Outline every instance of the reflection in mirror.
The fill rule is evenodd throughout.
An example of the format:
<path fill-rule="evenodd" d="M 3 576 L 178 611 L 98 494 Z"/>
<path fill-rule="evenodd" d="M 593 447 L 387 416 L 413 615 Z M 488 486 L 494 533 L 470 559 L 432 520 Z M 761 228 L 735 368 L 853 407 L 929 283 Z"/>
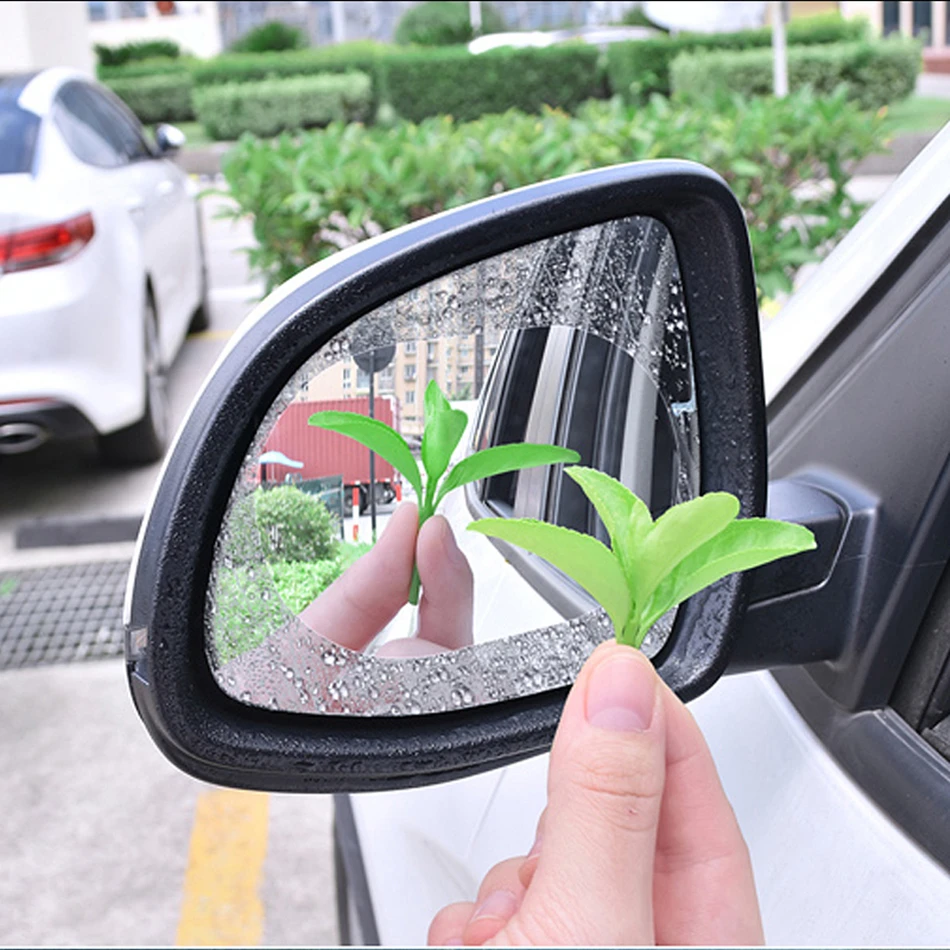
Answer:
<path fill-rule="evenodd" d="M 505 253 L 430 282 L 360 318 L 314 355 L 283 390 L 253 440 L 234 489 L 219 536 L 208 595 L 207 654 L 221 688 L 247 704 L 317 714 L 394 715 L 447 711 L 517 697 L 570 684 L 593 647 L 613 634 L 607 616 L 584 590 L 540 557 L 464 529 L 480 517 L 530 517 L 569 527 L 609 543 L 604 525 L 560 463 L 502 472 L 451 490 L 420 528 L 418 511 L 427 499 L 424 396 L 431 381 L 468 420 L 451 464 L 483 449 L 506 444 L 551 444 L 575 450 L 581 462 L 619 479 L 648 503 L 654 515 L 699 493 L 698 421 L 687 318 L 674 247 L 667 229 L 654 219 L 636 217 L 578 230 Z M 373 454 L 358 440 L 308 422 L 327 410 L 369 415 L 397 432 L 409 449 L 399 458 L 379 444 Z M 672 611 L 649 634 L 643 649 L 653 656 L 672 628 Z M 422 585 L 417 607 L 408 602 L 414 568 Z M 422 473 L 424 498 L 412 487 L 411 464 Z"/>

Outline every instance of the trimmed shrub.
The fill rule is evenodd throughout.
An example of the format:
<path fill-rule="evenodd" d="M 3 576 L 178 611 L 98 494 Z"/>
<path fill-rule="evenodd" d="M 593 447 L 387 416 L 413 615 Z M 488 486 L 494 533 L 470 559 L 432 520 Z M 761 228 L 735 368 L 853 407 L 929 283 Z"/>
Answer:
<path fill-rule="evenodd" d="M 818 94 L 830 94 L 840 85 L 846 87 L 848 96 L 864 108 L 874 109 L 906 97 L 913 92 L 921 60 L 920 48 L 916 42 L 903 40 L 887 40 L 883 42 L 792 47 L 788 51 L 788 72 L 790 89 L 811 86 Z M 773 56 L 770 48 L 740 52 L 706 52 L 681 54 L 671 65 L 671 81 L 675 96 L 696 101 L 709 100 L 724 92 L 753 96 L 771 95 L 773 88 Z"/>
<path fill-rule="evenodd" d="M 99 44 L 94 46 L 99 66 L 121 66 L 134 61 L 156 58 L 177 58 L 181 52 L 179 45 L 171 40 L 148 40 L 129 43 L 115 47 L 110 47 Z"/>
<path fill-rule="evenodd" d="M 160 57 L 131 62 L 120 66 L 97 66 L 96 72 L 98 80 L 103 81 L 115 78 L 124 79 L 158 75 L 185 74 L 190 75 L 189 68 L 194 60 L 189 57 L 172 58 L 168 57 Z"/>
<path fill-rule="evenodd" d="M 370 76 L 372 81 L 372 112 L 377 109 L 381 101 L 380 62 L 383 58 L 394 55 L 393 47 L 369 41 L 358 41 L 331 46 L 276 53 L 241 54 L 231 53 L 195 63 L 192 69 L 196 87 L 229 82 L 253 82 L 262 80 L 331 73 L 361 72 Z"/>
<path fill-rule="evenodd" d="M 466 202 L 537 181 L 622 162 L 667 157 L 691 159 L 708 165 L 724 176 L 746 211 L 761 293 L 771 296 L 788 287 L 797 267 L 827 251 L 856 221 L 861 207 L 845 191 L 851 165 L 883 145 L 882 119 L 860 111 L 841 91 L 824 100 L 806 89 L 781 100 L 730 98 L 713 110 L 654 97 L 642 107 L 625 106 L 620 100 L 585 103 L 575 116 L 546 109 L 540 116 L 511 112 L 461 124 L 444 115 L 417 125 L 402 121 L 387 129 L 334 124 L 319 133 L 261 141 L 245 137 L 227 155 L 223 166 L 238 217 L 252 215 L 258 246 L 251 251 L 251 263 L 273 286 L 338 249 L 326 236 L 334 230 L 332 216 L 342 215 L 355 227 L 370 222 L 386 230 Z M 827 179 L 828 188 L 801 190 L 799 184 Z"/>
<path fill-rule="evenodd" d="M 104 83 L 125 102 L 144 124 L 191 120 L 194 116 L 192 101 L 192 78 L 186 70 L 178 73 L 150 75 L 129 78 L 123 77 L 110 78 Z"/>
<path fill-rule="evenodd" d="M 417 122 L 432 115 L 448 114 L 462 121 L 513 108 L 535 113 L 545 106 L 572 110 L 586 99 L 603 96 L 605 92 L 597 48 L 586 44 L 577 43 L 545 48 L 499 49 L 476 56 L 461 48 L 418 50 L 388 59 L 383 63 L 385 98 L 400 116 Z"/>
<path fill-rule="evenodd" d="M 250 53 L 259 53 L 271 51 L 284 51 L 304 48 L 309 45 L 307 36 L 301 28 L 276 20 L 264 23 L 250 30 L 231 44 L 230 48 L 233 52 Z"/>
<path fill-rule="evenodd" d="M 372 72 L 378 59 L 387 53 L 390 47 L 371 41 L 357 41 L 322 47 L 276 53 L 228 53 L 194 63 L 193 74 L 197 86 L 229 82 L 247 82 L 275 78 L 323 73 L 353 71 Z"/>
<path fill-rule="evenodd" d="M 302 76 L 251 83 L 228 83 L 196 89 L 193 97 L 195 113 L 209 135 L 216 139 L 231 140 L 246 132 L 261 136 L 271 136 L 283 131 L 323 125 L 335 120 L 343 122 L 361 121 L 369 116 L 372 98 L 370 78 L 363 73 L 355 73 Z"/>
<path fill-rule="evenodd" d="M 742 50 L 771 47 L 772 29 L 766 28 L 714 34 L 682 33 L 678 35 L 609 45 L 606 57 L 606 67 L 611 93 L 625 96 L 646 97 L 653 93 L 670 94 L 670 65 L 680 53 L 701 50 Z M 791 45 L 821 44 L 865 40 L 869 35 L 869 23 L 862 18 L 846 20 L 837 13 L 829 13 L 793 20 L 787 26 L 787 42 Z"/>
<path fill-rule="evenodd" d="M 467 43 L 475 37 L 471 26 L 468 4 L 446 0 L 430 0 L 409 8 L 399 21 L 395 33 L 395 42 L 402 45 L 414 44 L 428 46 L 438 46 Z M 482 9 L 482 33 L 502 32 L 505 28 L 504 19 L 490 3 L 484 2 L 480 5 Z"/>
<path fill-rule="evenodd" d="M 280 485 L 255 494 L 256 521 L 264 542 L 267 560 L 271 562 L 290 561 L 318 561 L 330 558 L 336 555 L 340 528 L 338 523 L 322 501 L 291 485 Z"/>

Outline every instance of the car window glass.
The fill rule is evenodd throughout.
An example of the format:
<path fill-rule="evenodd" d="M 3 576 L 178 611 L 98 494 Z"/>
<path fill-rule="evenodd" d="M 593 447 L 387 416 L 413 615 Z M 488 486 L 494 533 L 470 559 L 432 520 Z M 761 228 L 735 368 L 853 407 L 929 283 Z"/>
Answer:
<path fill-rule="evenodd" d="M 70 83 L 60 91 L 54 111 L 54 119 L 69 147 L 82 162 L 99 167 L 116 167 L 150 155 L 147 144 L 135 126 L 120 109 L 94 89 L 81 83 Z"/>
<path fill-rule="evenodd" d="M 64 87 L 57 97 L 53 113 L 55 123 L 69 147 L 79 160 L 87 164 L 107 168 L 119 166 L 127 162 L 121 142 L 102 115 L 96 108 L 95 103 L 81 84 L 71 83 Z"/>
<path fill-rule="evenodd" d="M 120 144 L 120 148 L 129 161 L 133 161 L 152 157 L 152 152 L 143 134 L 137 119 L 129 113 L 121 103 L 116 103 L 96 89 L 87 89 L 97 110 L 112 131 L 110 132 Z"/>
<path fill-rule="evenodd" d="M 31 171 L 40 124 L 40 120 L 38 116 L 13 104 L 2 104 L 0 108 L 0 174 L 27 173 Z"/>

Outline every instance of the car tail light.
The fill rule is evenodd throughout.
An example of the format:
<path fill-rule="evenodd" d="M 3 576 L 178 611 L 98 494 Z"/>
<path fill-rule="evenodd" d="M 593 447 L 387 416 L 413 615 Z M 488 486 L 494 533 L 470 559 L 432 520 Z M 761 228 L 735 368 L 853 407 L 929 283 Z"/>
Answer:
<path fill-rule="evenodd" d="M 94 235 L 95 228 L 92 216 L 88 212 L 62 222 L 8 233 L 0 235 L 0 272 L 14 272 L 52 265 L 73 257 L 89 243 Z"/>

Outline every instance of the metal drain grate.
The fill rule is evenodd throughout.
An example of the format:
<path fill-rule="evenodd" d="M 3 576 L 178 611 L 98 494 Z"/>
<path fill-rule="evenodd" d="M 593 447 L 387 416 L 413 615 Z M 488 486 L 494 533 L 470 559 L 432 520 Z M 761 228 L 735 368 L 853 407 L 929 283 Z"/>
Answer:
<path fill-rule="evenodd" d="M 129 566 L 129 561 L 106 561 L 0 573 L 0 669 L 5 669 L 117 656 L 123 653 L 122 609 Z"/>

